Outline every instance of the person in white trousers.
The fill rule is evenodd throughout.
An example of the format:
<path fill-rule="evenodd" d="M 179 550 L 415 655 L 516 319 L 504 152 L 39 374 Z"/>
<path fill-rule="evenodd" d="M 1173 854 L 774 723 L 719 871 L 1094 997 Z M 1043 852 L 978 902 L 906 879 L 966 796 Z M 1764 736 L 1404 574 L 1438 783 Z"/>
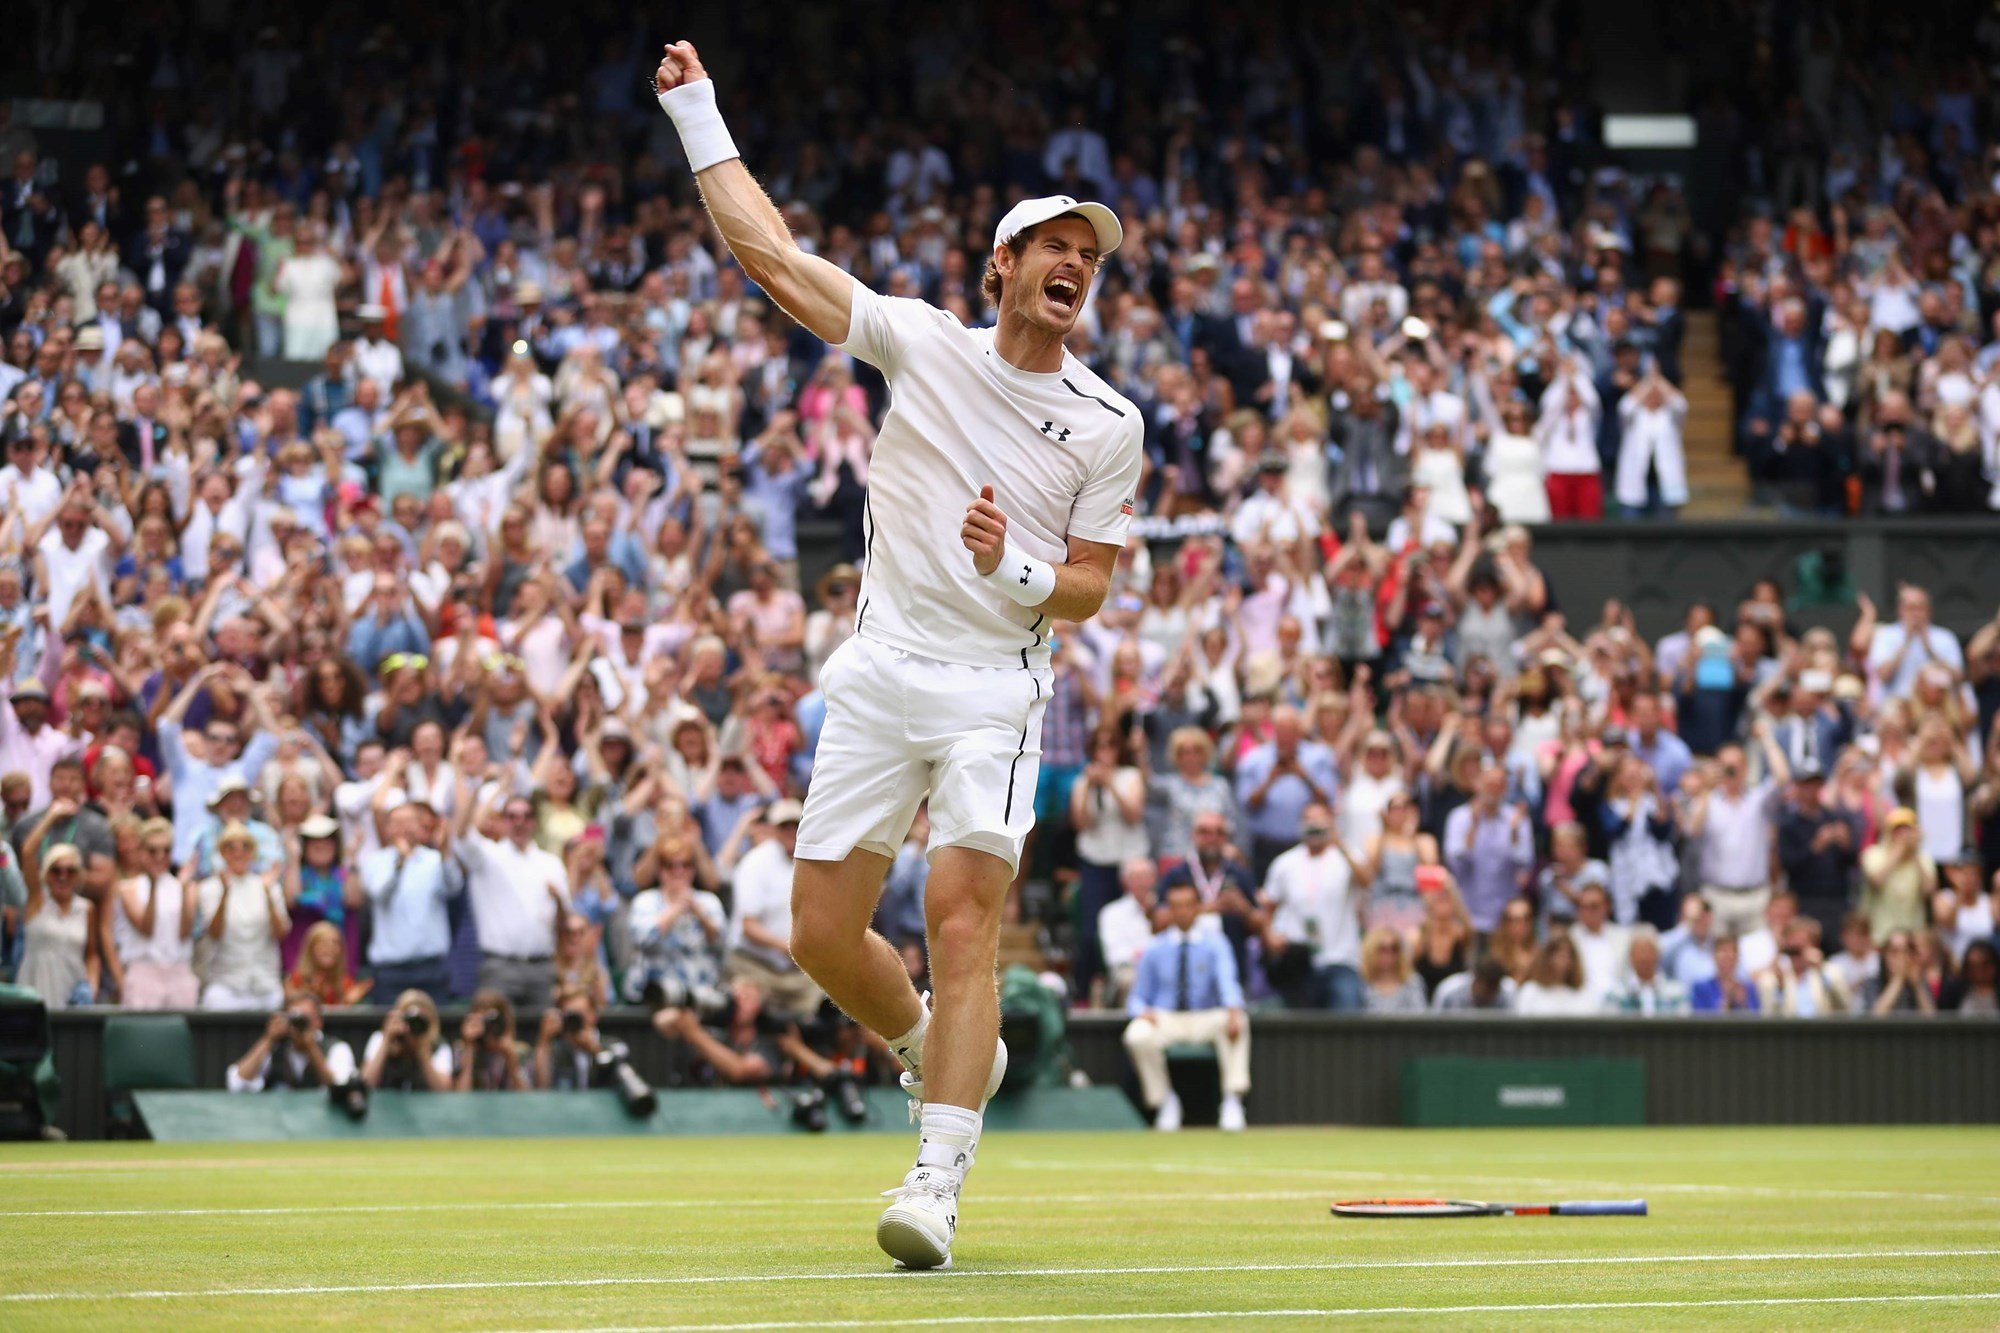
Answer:
<path fill-rule="evenodd" d="M 1168 890 L 1169 923 L 1140 958 L 1126 1007 L 1131 1018 L 1122 1038 L 1139 1078 L 1145 1103 L 1154 1114 L 1156 1128 L 1168 1131 L 1180 1128 L 1183 1110 L 1167 1073 L 1167 1049 L 1175 1044 L 1212 1044 L 1218 1052 L 1223 1097 L 1218 1126 L 1233 1132 L 1246 1127 L 1243 1099 L 1250 1089 L 1250 1033 L 1233 951 L 1221 932 L 1194 932 L 1201 910 L 1200 894 L 1190 882 Z"/>
<path fill-rule="evenodd" d="M 1618 405 L 1622 428 L 1615 478 L 1615 497 L 1627 516 L 1641 516 L 1651 509 L 1648 484 L 1649 469 L 1657 477 L 1658 503 L 1667 510 L 1677 510 L 1689 500 L 1683 444 L 1686 398 L 1653 367 L 1623 396 Z"/>

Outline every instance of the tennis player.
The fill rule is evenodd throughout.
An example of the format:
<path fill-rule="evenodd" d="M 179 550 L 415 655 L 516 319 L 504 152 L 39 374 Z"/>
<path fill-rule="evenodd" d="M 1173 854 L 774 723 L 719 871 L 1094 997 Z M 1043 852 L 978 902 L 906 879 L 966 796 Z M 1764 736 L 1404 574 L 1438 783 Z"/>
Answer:
<path fill-rule="evenodd" d="M 1033 821 L 1042 718 L 1051 691 L 1050 626 L 1097 612 L 1128 530 L 1142 462 L 1139 411 L 1064 350 L 1097 268 L 1123 237 L 1110 208 L 1062 196 L 1021 201 L 999 221 L 984 283 L 999 312 L 997 329 L 971 329 L 921 300 L 885 298 L 795 243 L 776 208 L 740 160 L 694 46 L 669 44 L 654 78 L 661 105 L 675 123 L 713 221 L 747 276 L 812 333 L 880 369 L 893 393 L 870 463 L 865 569 L 855 634 L 828 659 L 820 678 L 828 709 L 797 843 L 791 945 L 794 958 L 847 1014 L 884 1036 L 907 1070 L 902 1083 L 922 1105 L 918 1159 L 877 1224 L 877 1243 L 906 1268 L 948 1266 L 962 1183 L 975 1158 L 984 1107 L 1004 1073 L 995 971 L 1001 909 Z M 886 871 L 926 796 L 931 826 L 926 910 L 934 991 L 927 1007 L 893 948 L 868 928 Z"/>

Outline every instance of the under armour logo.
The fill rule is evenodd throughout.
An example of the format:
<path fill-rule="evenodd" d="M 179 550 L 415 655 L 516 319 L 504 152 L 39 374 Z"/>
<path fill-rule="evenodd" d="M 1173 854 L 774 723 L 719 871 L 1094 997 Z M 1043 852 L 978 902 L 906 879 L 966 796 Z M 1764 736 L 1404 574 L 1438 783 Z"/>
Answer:
<path fill-rule="evenodd" d="M 1045 421 L 1040 431 L 1046 436 L 1050 436 L 1065 443 L 1071 432 L 1069 428 L 1059 428 L 1051 421 Z"/>

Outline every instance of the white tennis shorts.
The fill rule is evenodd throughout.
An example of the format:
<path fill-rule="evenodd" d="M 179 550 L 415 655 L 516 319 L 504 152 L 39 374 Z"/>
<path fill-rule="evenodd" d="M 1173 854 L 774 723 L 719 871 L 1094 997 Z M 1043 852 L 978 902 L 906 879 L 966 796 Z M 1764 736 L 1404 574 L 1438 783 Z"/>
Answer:
<path fill-rule="evenodd" d="M 1034 817 L 1042 722 L 1054 678 L 1047 668 L 980 667 L 937 661 L 855 635 L 840 645 L 825 663 L 819 680 L 827 706 L 794 854 L 802 860 L 839 861 L 858 848 L 893 858 L 908 835 L 918 804 L 928 795 L 931 833 L 926 855 L 948 846 L 967 846 L 991 853 L 1016 868 Z"/>

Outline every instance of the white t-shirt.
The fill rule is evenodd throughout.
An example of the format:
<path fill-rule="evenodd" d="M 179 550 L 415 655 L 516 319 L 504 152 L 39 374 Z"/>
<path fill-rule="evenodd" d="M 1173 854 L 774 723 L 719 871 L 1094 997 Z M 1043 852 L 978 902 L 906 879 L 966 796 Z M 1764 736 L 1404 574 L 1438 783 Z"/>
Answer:
<path fill-rule="evenodd" d="M 842 349 L 881 369 L 892 388 L 891 405 L 871 454 L 866 566 L 857 632 L 876 641 L 933 659 L 982 666 L 1046 666 L 1049 656 L 1046 618 L 1013 602 L 981 579 L 959 537 L 966 506 L 989 484 L 1008 519 L 1008 542 L 1025 553 L 1058 564 L 1067 558 L 1067 537 L 1122 546 L 1130 523 L 1142 461 L 1142 420 L 1135 406 L 1067 352 L 1061 370 L 1037 374 L 1013 368 L 994 351 L 994 331 L 966 329 L 954 316 L 917 300 L 881 297 L 857 281 L 853 286 L 851 327 Z"/>
<path fill-rule="evenodd" d="M 1273 910 L 1272 927 L 1287 940 L 1315 945 L 1315 965 L 1342 964 L 1357 968 L 1361 959 L 1358 908 L 1351 893 L 1352 867 L 1337 843 L 1331 843 L 1316 857 L 1303 842 L 1278 856 L 1271 864 L 1264 888 L 1264 900 Z"/>
<path fill-rule="evenodd" d="M 793 877 L 793 860 L 774 837 L 747 851 L 736 865 L 732 883 L 735 910 L 730 922 L 728 940 L 732 949 L 740 949 L 782 970 L 794 966 L 788 957 L 747 941 L 744 928 L 746 921 L 756 920 L 770 936 L 789 941 L 791 921 L 791 889 Z"/>
<path fill-rule="evenodd" d="M 12 463 L 0 468 L 0 503 L 9 508 L 18 508 L 25 523 L 31 524 L 41 521 L 55 510 L 61 501 L 64 491 L 60 478 L 50 469 L 39 466 L 26 475 Z"/>
<path fill-rule="evenodd" d="M 1628 967 L 1630 933 L 1624 928 L 1608 922 L 1601 931 L 1594 933 L 1579 924 L 1570 931 L 1583 973 L 1583 991 L 1594 1005 L 1600 1004 L 1625 975 Z"/>
<path fill-rule="evenodd" d="M 1101 955 L 1107 967 L 1136 966 L 1139 956 L 1151 942 L 1154 932 L 1151 917 L 1128 893 L 1099 911 L 1097 923 Z"/>
<path fill-rule="evenodd" d="M 93 526 L 85 531 L 75 549 L 67 546 L 58 530 L 52 527 L 44 534 L 37 548 L 47 572 L 48 586 L 45 591 L 50 625 L 59 630 L 64 624 L 75 598 L 88 587 L 95 586 L 101 601 L 109 605 L 110 593 L 104 557 L 109 547 L 109 538 L 103 530 Z"/>

